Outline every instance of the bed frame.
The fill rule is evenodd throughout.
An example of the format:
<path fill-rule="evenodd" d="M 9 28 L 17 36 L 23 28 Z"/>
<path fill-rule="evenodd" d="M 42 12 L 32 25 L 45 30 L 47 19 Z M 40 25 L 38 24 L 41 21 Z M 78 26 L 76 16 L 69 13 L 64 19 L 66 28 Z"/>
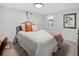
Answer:
<path fill-rule="evenodd" d="M 21 25 L 20 25 L 16 27 L 16 33 L 17 35 L 19 31 L 22 31 L 22 29 Z"/>

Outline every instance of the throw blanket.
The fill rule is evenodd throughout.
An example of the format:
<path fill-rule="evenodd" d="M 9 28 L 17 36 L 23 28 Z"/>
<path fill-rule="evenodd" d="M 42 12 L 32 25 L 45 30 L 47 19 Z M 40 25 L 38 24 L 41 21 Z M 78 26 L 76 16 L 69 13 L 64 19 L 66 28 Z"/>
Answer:
<path fill-rule="evenodd" d="M 57 32 L 49 32 L 56 40 L 58 44 L 59 47 L 61 48 L 63 40 L 64 40 L 61 34 Z"/>

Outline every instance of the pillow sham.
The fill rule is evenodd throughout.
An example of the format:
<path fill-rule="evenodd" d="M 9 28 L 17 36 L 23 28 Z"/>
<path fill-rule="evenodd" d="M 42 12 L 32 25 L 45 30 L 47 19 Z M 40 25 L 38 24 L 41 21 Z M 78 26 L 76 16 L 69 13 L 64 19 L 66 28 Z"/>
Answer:
<path fill-rule="evenodd" d="M 39 29 L 35 23 L 33 26 L 32 24 L 32 28 L 34 32 L 39 30 Z"/>
<path fill-rule="evenodd" d="M 29 23 L 24 23 L 26 24 L 21 24 L 22 31 L 28 32 L 32 32 L 33 31 L 34 32 L 39 30 L 39 29 L 36 23 L 33 24 Z"/>
<path fill-rule="evenodd" d="M 25 23 L 25 31 L 27 32 L 31 32 L 32 30 L 32 24 L 31 23 L 27 23 L 26 25 Z"/>

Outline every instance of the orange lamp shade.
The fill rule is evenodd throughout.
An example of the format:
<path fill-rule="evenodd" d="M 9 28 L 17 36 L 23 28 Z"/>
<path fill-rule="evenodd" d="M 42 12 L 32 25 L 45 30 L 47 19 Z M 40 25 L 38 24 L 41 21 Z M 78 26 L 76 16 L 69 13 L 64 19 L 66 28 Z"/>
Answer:
<path fill-rule="evenodd" d="M 26 25 L 25 23 L 25 31 L 28 32 L 32 31 L 32 24 L 31 23 L 27 23 Z"/>

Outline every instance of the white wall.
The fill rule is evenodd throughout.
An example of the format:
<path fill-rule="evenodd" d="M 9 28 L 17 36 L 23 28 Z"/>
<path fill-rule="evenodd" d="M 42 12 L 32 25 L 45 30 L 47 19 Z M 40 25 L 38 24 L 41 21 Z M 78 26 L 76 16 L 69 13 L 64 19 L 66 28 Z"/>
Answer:
<path fill-rule="evenodd" d="M 51 30 L 53 31 L 55 31 L 60 32 L 63 36 L 65 40 L 71 40 L 69 41 L 77 42 L 78 37 L 77 32 L 79 25 L 79 10 L 73 10 L 75 11 L 70 11 L 62 12 L 53 14 L 49 14 L 53 16 L 54 16 L 55 23 Z M 76 13 L 77 17 L 76 16 L 77 20 L 76 18 L 77 22 L 77 28 L 75 29 L 71 29 L 63 28 L 63 16 L 64 14 L 68 14 L 69 13 Z M 51 29 L 47 29 L 50 28 L 48 26 L 48 22 L 46 16 L 44 16 L 45 18 L 43 22 L 42 20 L 43 24 L 43 27 L 46 29 L 50 30 Z M 49 16 L 48 14 L 47 16 Z"/>
<path fill-rule="evenodd" d="M 42 28 L 42 24 L 43 16 L 42 15 L 32 14 L 34 15 L 30 15 L 30 18 L 32 22 L 35 22 L 38 26 L 40 30 Z"/>
<path fill-rule="evenodd" d="M 13 40 L 15 36 L 16 32 L 16 26 L 17 26 L 23 22 L 26 21 L 26 17 L 25 12 L 17 10 L 11 9 L 4 7 L 0 7 L 0 39 L 2 39 L 7 36 L 10 40 Z M 36 22 L 37 22 L 37 24 L 41 27 L 40 23 L 41 25 L 42 16 L 38 15 L 34 15 L 36 14 L 30 16 L 33 17 L 31 19 Z"/>
<path fill-rule="evenodd" d="M 61 33 L 66 40 L 71 40 L 69 41 L 77 42 L 77 30 L 79 26 L 79 16 L 78 18 L 79 14 L 79 11 L 77 10 L 73 10 L 75 11 L 60 12 L 61 13 L 49 14 L 54 16 L 55 23 L 54 27 L 51 28 L 51 30 L 56 31 Z M 23 22 L 27 20 L 25 20 L 26 18 L 25 12 L 17 10 L 7 8 L 3 7 L 0 7 L 0 39 L 3 39 L 6 35 L 9 39 L 13 40 L 15 36 L 16 32 L 16 26 L 17 26 Z M 77 29 L 69 29 L 63 28 L 63 15 L 68 13 L 76 13 L 77 15 Z M 48 24 L 46 17 L 47 16 L 36 15 L 38 14 L 34 14 L 30 16 L 31 20 L 37 23 L 40 28 L 49 29 Z"/>

